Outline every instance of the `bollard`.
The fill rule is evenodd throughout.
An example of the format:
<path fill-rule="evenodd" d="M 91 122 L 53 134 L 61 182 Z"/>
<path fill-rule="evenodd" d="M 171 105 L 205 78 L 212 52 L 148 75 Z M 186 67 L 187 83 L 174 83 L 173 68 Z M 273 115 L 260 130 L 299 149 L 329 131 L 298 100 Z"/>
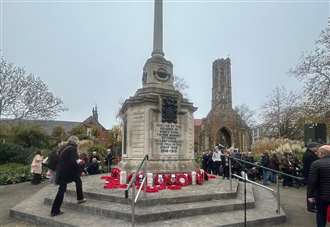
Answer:
<path fill-rule="evenodd" d="M 121 171 L 120 174 L 120 184 L 126 184 L 127 182 L 127 175 L 126 171 Z"/>
<path fill-rule="evenodd" d="M 196 185 L 196 173 L 194 170 L 192 173 L 192 185 Z"/>

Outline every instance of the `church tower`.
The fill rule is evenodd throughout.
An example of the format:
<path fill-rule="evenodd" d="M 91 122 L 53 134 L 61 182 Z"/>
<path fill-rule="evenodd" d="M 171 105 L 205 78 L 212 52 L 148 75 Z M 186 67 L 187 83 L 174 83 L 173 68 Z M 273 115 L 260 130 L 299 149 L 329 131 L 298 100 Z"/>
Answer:
<path fill-rule="evenodd" d="M 221 109 L 231 109 L 232 107 L 232 99 L 231 78 L 231 65 L 229 57 L 225 59 L 221 58 L 222 59 L 218 59 L 213 62 L 213 77 L 212 98 L 212 108 L 213 108 L 220 105 Z"/>

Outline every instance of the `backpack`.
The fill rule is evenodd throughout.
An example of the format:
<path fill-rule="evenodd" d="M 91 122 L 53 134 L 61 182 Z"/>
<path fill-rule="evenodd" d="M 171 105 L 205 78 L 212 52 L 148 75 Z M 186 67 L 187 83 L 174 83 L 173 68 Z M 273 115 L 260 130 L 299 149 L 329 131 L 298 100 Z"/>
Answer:
<path fill-rule="evenodd" d="M 44 165 L 49 169 L 55 171 L 58 163 L 59 158 L 58 151 L 53 151 L 53 153 L 52 151 L 48 157 L 48 158 L 47 162 Z"/>

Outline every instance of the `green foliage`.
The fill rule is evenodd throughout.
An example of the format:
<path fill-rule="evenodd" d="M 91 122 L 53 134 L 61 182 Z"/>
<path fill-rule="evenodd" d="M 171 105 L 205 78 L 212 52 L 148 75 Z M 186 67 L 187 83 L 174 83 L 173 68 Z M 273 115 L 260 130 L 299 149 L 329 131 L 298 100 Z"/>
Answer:
<path fill-rule="evenodd" d="M 31 180 L 30 167 L 31 166 L 15 163 L 10 163 L 8 164 L 0 165 L 0 185 L 2 185 L 18 183 L 26 181 Z"/>
<path fill-rule="evenodd" d="M 88 139 L 88 137 L 86 131 L 86 127 L 83 125 L 79 125 L 73 128 L 72 129 L 69 133 L 70 135 L 74 135 L 78 137 L 80 139 L 78 140 Z"/>
<path fill-rule="evenodd" d="M 0 123 L 0 142 L 4 142 L 4 141 L 8 140 L 8 139 L 10 136 L 11 132 L 11 128 L 8 124 L 1 122 Z"/>
<path fill-rule="evenodd" d="M 94 145 L 88 149 L 88 154 L 91 155 L 94 151 L 98 153 L 97 154 L 101 161 L 102 161 L 106 158 L 107 154 L 107 150 L 105 146 L 101 144 L 96 144 Z"/>
<path fill-rule="evenodd" d="M 28 164 L 32 161 L 36 148 L 24 148 L 23 146 L 15 144 L 9 143 L 2 143 L 4 144 L 0 144 L 0 164 L 8 163 L 10 162 L 14 162 L 24 164 Z"/>
<path fill-rule="evenodd" d="M 53 127 L 52 134 L 53 139 L 55 139 L 57 143 L 65 140 L 67 136 L 65 131 L 63 127 L 59 126 L 58 126 L 54 128 Z"/>
<path fill-rule="evenodd" d="M 200 153 L 195 153 L 195 162 L 200 166 L 202 166 L 202 154 Z"/>
<path fill-rule="evenodd" d="M 20 124 L 15 126 L 12 129 L 12 142 L 16 144 L 20 145 L 24 147 L 28 147 L 45 148 L 49 147 L 49 136 L 39 127 L 35 125 L 29 125 Z"/>
<path fill-rule="evenodd" d="M 120 126 L 116 125 L 115 126 L 114 125 L 110 131 L 109 129 L 109 134 L 107 135 L 109 135 L 108 139 L 109 143 L 112 147 L 115 147 L 122 144 L 121 131 L 121 130 Z"/>

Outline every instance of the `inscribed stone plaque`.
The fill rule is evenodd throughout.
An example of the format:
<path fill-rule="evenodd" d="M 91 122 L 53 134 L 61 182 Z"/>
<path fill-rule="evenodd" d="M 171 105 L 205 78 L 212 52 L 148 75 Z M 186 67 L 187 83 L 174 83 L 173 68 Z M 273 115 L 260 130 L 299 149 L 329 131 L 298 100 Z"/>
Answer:
<path fill-rule="evenodd" d="M 182 142 L 180 140 L 179 142 L 180 134 L 180 126 L 176 124 L 160 123 L 161 124 L 157 124 L 157 135 L 159 139 L 159 144 L 158 142 L 159 149 L 161 153 L 178 153 L 178 151 L 180 147 Z"/>

